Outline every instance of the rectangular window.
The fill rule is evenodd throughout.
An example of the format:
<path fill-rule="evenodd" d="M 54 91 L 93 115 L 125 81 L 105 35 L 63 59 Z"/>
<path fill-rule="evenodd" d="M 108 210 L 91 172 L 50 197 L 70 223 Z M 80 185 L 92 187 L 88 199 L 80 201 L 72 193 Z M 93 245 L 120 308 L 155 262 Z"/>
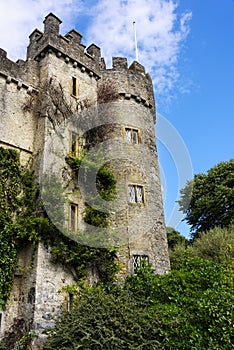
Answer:
<path fill-rule="evenodd" d="M 70 206 L 70 212 L 69 225 L 69 229 L 72 231 L 76 232 L 78 228 L 78 205 L 73 203 Z"/>
<path fill-rule="evenodd" d="M 74 156 L 77 157 L 79 154 L 79 142 L 78 133 L 77 135 L 74 131 L 70 132 L 69 149 L 69 153 Z"/>
<path fill-rule="evenodd" d="M 132 185 L 128 185 L 129 193 L 129 202 L 134 203 L 144 203 L 143 190 L 143 186 L 138 185 L 134 185 L 130 184 Z"/>
<path fill-rule="evenodd" d="M 74 295 L 70 293 L 69 294 L 68 307 L 68 311 L 71 311 L 73 309 L 74 299 Z"/>
<path fill-rule="evenodd" d="M 135 202 L 135 193 L 134 186 L 132 185 L 130 185 L 128 186 L 129 190 L 129 201 L 131 202 Z"/>
<path fill-rule="evenodd" d="M 0 315 L 0 331 L 4 330 L 3 329 L 3 313 L 1 310 Z"/>
<path fill-rule="evenodd" d="M 137 203 L 143 203 L 143 190 L 142 186 L 137 186 L 135 187 L 136 195 L 136 199 Z"/>
<path fill-rule="evenodd" d="M 72 77 L 72 95 L 76 97 L 78 96 L 78 91 L 77 87 L 78 89 L 77 78 L 73 77 Z"/>
<path fill-rule="evenodd" d="M 126 128 L 125 131 L 126 138 L 126 142 L 130 144 L 138 144 L 139 142 L 139 134 L 138 130 L 134 129 Z"/>
<path fill-rule="evenodd" d="M 127 143 L 131 143 L 131 129 L 126 129 L 126 141 Z"/>
<path fill-rule="evenodd" d="M 139 142 L 138 131 L 136 130 L 132 130 L 132 140 L 133 144 L 138 144 Z"/>
<path fill-rule="evenodd" d="M 132 264 L 134 272 L 135 270 L 135 269 L 142 266 L 150 264 L 149 263 L 149 259 L 148 255 L 133 255 L 132 258 Z"/>

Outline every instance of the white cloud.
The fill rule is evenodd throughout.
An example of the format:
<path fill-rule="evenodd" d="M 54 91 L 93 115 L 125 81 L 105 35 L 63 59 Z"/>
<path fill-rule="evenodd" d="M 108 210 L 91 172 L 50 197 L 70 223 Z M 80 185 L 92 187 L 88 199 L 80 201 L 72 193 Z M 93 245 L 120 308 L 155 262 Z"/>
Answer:
<path fill-rule="evenodd" d="M 184 42 L 189 32 L 189 22 L 191 18 L 190 11 L 179 15 L 178 0 L 55 0 L 0 0 L 0 47 L 6 50 L 9 58 L 15 60 L 19 58 L 25 59 L 26 49 L 30 33 L 36 28 L 43 31 L 43 19 L 51 11 L 62 20 L 61 30 L 62 34 L 75 27 L 79 32 L 79 25 L 75 25 L 78 19 L 87 30 L 86 37 L 84 44 L 94 43 L 100 46 L 104 57 L 110 66 L 112 56 L 123 56 L 128 57 L 129 63 L 135 59 L 134 46 L 134 40 L 133 21 L 135 21 L 137 34 L 139 54 L 139 62 L 143 64 L 152 76 L 156 92 L 162 102 L 161 96 L 168 97 L 179 78 L 178 60 L 181 56 L 181 51 Z"/>
<path fill-rule="evenodd" d="M 44 18 L 48 13 L 52 12 L 58 16 L 63 22 L 68 30 L 72 29 L 70 26 L 74 27 L 75 17 L 82 8 L 81 4 L 81 0 L 19 0 L 2 0 L 0 3 L 0 47 L 7 51 L 9 58 L 15 60 L 19 58 L 25 59 L 26 49 L 28 42 L 28 37 L 35 28 L 43 31 L 43 22 Z"/>
<path fill-rule="evenodd" d="M 180 56 L 182 46 L 189 32 L 189 22 L 191 18 L 191 12 L 186 12 L 179 15 L 177 2 L 170 0 L 117 0 L 113 1 L 105 0 L 99 0 L 92 13 L 93 17 L 92 25 L 88 28 L 88 39 L 101 47 L 103 55 L 106 59 L 108 66 L 112 56 L 127 56 L 131 62 L 135 58 L 134 47 L 134 38 L 133 21 L 136 21 L 136 27 L 139 56 L 139 62 L 142 63 L 151 74 L 156 90 L 158 94 L 168 95 L 178 79 L 179 75 L 178 66 L 178 60 Z"/>

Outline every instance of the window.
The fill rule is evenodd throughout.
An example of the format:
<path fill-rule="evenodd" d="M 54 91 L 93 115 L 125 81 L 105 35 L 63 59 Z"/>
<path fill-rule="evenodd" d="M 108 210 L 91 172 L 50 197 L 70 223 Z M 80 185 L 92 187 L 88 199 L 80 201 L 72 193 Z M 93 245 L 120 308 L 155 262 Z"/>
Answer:
<path fill-rule="evenodd" d="M 73 309 L 74 299 L 74 295 L 70 293 L 69 292 L 68 299 L 68 305 L 67 309 L 69 309 L 66 311 L 71 311 Z"/>
<path fill-rule="evenodd" d="M 137 185 L 132 185 L 132 184 L 128 186 L 129 192 L 129 202 L 132 203 L 144 203 L 143 188 L 143 186 Z"/>
<path fill-rule="evenodd" d="M 134 129 L 126 128 L 125 130 L 126 142 L 130 144 L 130 143 L 133 144 L 138 144 L 139 142 L 139 134 L 138 130 Z"/>
<path fill-rule="evenodd" d="M 33 288 L 30 288 L 30 290 L 28 294 L 28 301 L 27 299 L 28 303 L 33 304 L 35 303 L 35 287 L 31 287 Z"/>
<path fill-rule="evenodd" d="M 72 77 L 72 81 L 71 92 L 72 96 L 73 96 L 77 97 L 78 95 L 78 84 L 77 79 L 76 77 Z"/>
<path fill-rule="evenodd" d="M 133 270 L 135 271 L 136 268 L 146 265 L 148 265 L 149 261 L 149 259 L 148 255 L 133 255 L 132 258 L 132 262 Z"/>
<path fill-rule="evenodd" d="M 0 311 L 0 333 L 3 329 L 3 313 L 4 312 Z"/>
<path fill-rule="evenodd" d="M 74 131 L 70 132 L 69 149 L 69 153 L 76 157 L 78 156 L 79 152 L 79 142 L 78 133 L 77 135 Z"/>
<path fill-rule="evenodd" d="M 72 231 L 77 231 L 78 227 L 78 205 L 73 203 L 70 206 L 69 223 L 69 229 Z"/>

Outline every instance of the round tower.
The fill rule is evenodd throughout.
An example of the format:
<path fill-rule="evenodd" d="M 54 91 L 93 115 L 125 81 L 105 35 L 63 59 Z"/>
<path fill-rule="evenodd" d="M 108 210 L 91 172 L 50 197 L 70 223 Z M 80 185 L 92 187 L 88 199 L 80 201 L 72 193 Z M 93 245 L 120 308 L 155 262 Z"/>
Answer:
<path fill-rule="evenodd" d="M 105 125 L 106 130 L 98 140 L 105 143 L 105 151 L 114 171 L 117 181 L 117 205 L 112 215 L 112 221 L 118 233 L 120 249 L 119 256 L 122 274 L 134 272 L 135 268 L 145 262 L 151 263 L 156 272 L 162 274 L 169 270 L 170 266 L 168 252 L 160 179 L 154 127 L 156 116 L 153 88 L 151 78 L 145 71 L 144 67 L 135 60 L 129 68 L 126 58 L 114 57 L 112 69 L 106 69 L 102 63 L 101 78 L 98 82 L 98 110 L 99 125 Z M 96 128 L 96 137 L 99 132 Z"/>

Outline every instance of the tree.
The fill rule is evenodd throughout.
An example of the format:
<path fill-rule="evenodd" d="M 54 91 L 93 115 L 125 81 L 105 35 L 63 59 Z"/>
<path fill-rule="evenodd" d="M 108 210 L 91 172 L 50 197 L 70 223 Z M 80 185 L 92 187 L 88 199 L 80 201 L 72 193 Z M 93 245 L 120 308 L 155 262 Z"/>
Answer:
<path fill-rule="evenodd" d="M 199 174 L 195 175 L 193 180 L 189 181 L 185 187 L 181 191 L 181 197 L 178 202 L 180 206 L 181 211 L 186 214 L 185 219 L 190 226 L 191 224 L 191 231 L 193 238 L 196 238 L 200 232 L 204 232 L 216 226 L 223 227 L 227 227 L 234 219 L 234 158 L 229 161 L 220 163 L 208 170 L 207 174 Z"/>
<path fill-rule="evenodd" d="M 177 244 L 184 244 L 184 246 L 187 242 L 188 244 L 188 240 L 178 232 L 178 231 L 171 227 L 168 227 L 166 228 L 167 234 L 168 245 L 169 249 L 173 249 Z"/>
<path fill-rule="evenodd" d="M 233 224 L 228 227 L 220 228 L 221 227 L 216 227 L 206 232 L 201 232 L 199 236 L 194 241 L 190 242 L 187 241 L 187 243 L 178 241 L 173 247 L 169 249 L 170 256 L 170 260 L 172 265 L 178 258 L 191 257 L 198 257 L 227 265 L 232 264 L 232 260 L 234 263 L 234 226 Z"/>
<path fill-rule="evenodd" d="M 190 248 L 191 255 L 214 261 L 214 262 L 225 263 L 231 262 L 234 258 L 234 225 L 230 225 L 229 227 L 219 228 L 221 227 L 216 227 L 210 230 L 205 233 L 201 233 L 200 237 L 196 239 L 193 243 L 192 248 Z"/>
<path fill-rule="evenodd" d="M 136 274 L 128 277 L 125 287 L 134 298 L 148 307 L 148 313 L 161 318 L 161 333 L 165 340 L 165 348 L 172 350 L 184 350 L 191 349 L 198 350 L 203 349 L 212 350 L 216 349 L 229 350 L 233 349 L 233 339 L 234 335 L 233 324 L 234 299 L 233 290 L 233 266 L 228 270 L 221 264 L 196 257 L 197 258 L 181 258 L 172 264 L 172 270 L 167 274 L 163 276 L 155 275 L 148 265 L 147 267 L 138 269 Z"/>

